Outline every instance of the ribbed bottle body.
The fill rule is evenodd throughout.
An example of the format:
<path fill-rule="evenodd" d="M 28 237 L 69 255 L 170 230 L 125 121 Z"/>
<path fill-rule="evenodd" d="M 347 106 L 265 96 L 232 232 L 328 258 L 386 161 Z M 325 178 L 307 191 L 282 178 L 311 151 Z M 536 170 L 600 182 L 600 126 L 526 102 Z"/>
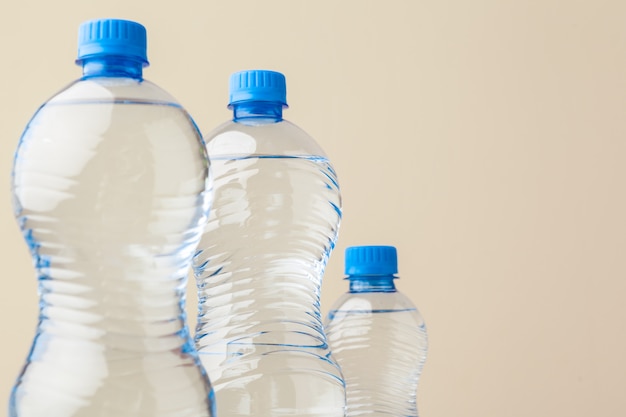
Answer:
<path fill-rule="evenodd" d="M 426 329 L 423 318 L 415 307 L 405 296 L 398 292 L 368 292 L 366 293 L 348 293 L 341 297 L 330 310 L 326 323 L 326 332 L 334 357 L 340 365 L 346 384 L 347 416 L 410 417 L 417 417 L 416 392 L 419 378 L 426 357 L 428 344 Z"/>
<path fill-rule="evenodd" d="M 77 81 L 41 107 L 27 126 L 17 149 L 13 174 L 14 212 L 34 259 L 40 295 L 40 313 L 36 336 L 25 365 L 11 394 L 10 417 L 177 416 L 211 416 L 212 396 L 209 380 L 199 363 L 185 320 L 184 301 L 187 271 L 199 240 L 208 208 L 208 162 L 201 137 L 186 111 L 163 91 L 146 80 L 99 77 Z"/>
<path fill-rule="evenodd" d="M 345 416 L 345 393 L 340 371 L 331 357 L 323 330 L 319 305 L 321 279 L 329 255 L 334 245 L 341 216 L 341 200 L 335 172 L 324 155 L 301 151 L 274 153 L 262 145 L 264 137 L 276 137 L 275 144 L 285 141 L 284 134 L 303 135 L 302 131 L 284 122 L 258 126 L 231 123 L 207 138 L 214 180 L 214 196 L 213 207 L 194 263 L 199 289 L 200 306 L 196 342 L 200 357 L 211 378 L 215 390 L 219 416 Z"/>

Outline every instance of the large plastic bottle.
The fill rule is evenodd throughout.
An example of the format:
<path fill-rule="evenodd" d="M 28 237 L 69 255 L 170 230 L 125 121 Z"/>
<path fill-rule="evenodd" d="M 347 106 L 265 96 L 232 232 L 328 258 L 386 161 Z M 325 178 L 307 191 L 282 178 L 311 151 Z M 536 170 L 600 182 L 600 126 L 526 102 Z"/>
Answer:
<path fill-rule="evenodd" d="M 427 354 L 427 335 L 424 320 L 414 304 L 394 286 L 397 270 L 397 253 L 394 246 L 359 246 L 347 248 L 345 255 L 345 270 L 350 287 L 349 291 L 340 297 L 331 308 L 325 324 L 328 338 L 334 356 L 341 367 L 345 379 L 346 387 L 348 417 L 363 416 L 417 417 L 416 394 L 418 382 Z"/>
<path fill-rule="evenodd" d="M 184 300 L 187 272 L 205 223 L 208 207 L 208 162 L 202 138 L 187 112 L 168 93 L 142 77 L 142 69 L 147 65 L 145 28 L 136 22 L 104 18 L 80 25 L 77 63 L 83 68 L 83 76 L 59 92 L 39 108 L 23 132 L 15 157 L 12 184 L 15 214 L 34 259 L 40 296 L 39 321 L 31 350 L 10 397 L 10 417 L 200 417 L 213 415 L 213 396 L 209 381 L 201 365 L 186 323 Z"/>
<path fill-rule="evenodd" d="M 341 216 L 341 201 L 335 171 L 322 150 L 311 137 L 298 127 L 282 118 L 282 109 L 287 106 L 285 79 L 279 72 L 252 70 L 232 74 L 230 86 L 230 106 L 235 117 L 205 136 L 214 178 L 214 202 L 194 264 L 199 290 L 199 314 L 195 343 L 215 389 L 219 417 L 258 416 L 343 417 L 345 412 L 345 390 L 340 371 L 330 355 L 323 329 L 319 303 L 322 274 L 336 239 Z"/>

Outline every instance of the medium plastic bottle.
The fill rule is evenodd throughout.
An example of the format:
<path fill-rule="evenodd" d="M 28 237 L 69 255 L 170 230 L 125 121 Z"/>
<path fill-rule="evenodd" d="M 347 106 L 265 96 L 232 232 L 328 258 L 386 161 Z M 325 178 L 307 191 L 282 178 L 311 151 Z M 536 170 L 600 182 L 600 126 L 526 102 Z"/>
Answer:
<path fill-rule="evenodd" d="M 230 105 L 235 117 L 207 135 L 206 140 L 214 178 L 214 201 L 194 265 L 199 291 L 199 314 L 195 343 L 215 389 L 219 417 L 256 416 L 344 417 L 345 413 L 345 392 L 340 370 L 331 357 L 323 329 L 319 303 L 322 274 L 336 239 L 341 216 L 341 199 L 335 172 L 323 151 L 307 133 L 282 118 L 282 109 L 287 107 L 284 75 L 272 71 L 252 70 L 232 74 L 230 86 Z"/>
<path fill-rule="evenodd" d="M 38 326 L 32 348 L 10 396 L 10 417 L 200 417 L 214 415 L 211 385 L 201 365 L 186 323 L 184 300 L 187 272 L 201 235 L 208 208 L 208 160 L 200 134 L 186 111 L 170 95 L 141 76 L 146 65 L 146 29 L 138 23 L 113 18 L 84 22 L 79 29 L 78 63 L 84 74 L 41 106 L 28 124 L 19 143 L 15 157 L 12 184 L 15 214 L 35 262 L 40 297 Z"/>
<path fill-rule="evenodd" d="M 345 272 L 350 285 L 349 292 L 339 298 L 329 312 L 325 325 L 328 339 L 334 356 L 341 368 L 345 379 L 346 387 L 348 417 L 361 416 L 417 417 L 416 394 L 418 382 L 427 354 L 427 335 L 424 321 L 418 310 L 408 298 L 396 289 L 394 282 L 397 271 L 397 253 L 394 246 L 359 246 L 347 248 L 345 255 Z"/>

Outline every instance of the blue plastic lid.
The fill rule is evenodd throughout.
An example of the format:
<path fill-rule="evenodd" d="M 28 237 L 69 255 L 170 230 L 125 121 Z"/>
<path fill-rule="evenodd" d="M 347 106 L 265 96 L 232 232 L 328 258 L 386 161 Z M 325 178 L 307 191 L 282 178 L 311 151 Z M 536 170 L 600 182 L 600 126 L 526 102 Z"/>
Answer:
<path fill-rule="evenodd" d="M 142 62 L 144 67 L 149 65 L 147 58 L 147 41 L 146 30 L 144 26 L 136 22 L 118 19 L 95 19 L 82 23 L 79 28 L 78 45 L 78 57 L 76 61 L 79 65 L 84 60 L 89 58 L 109 56 L 115 56 L 133 59 Z"/>
<path fill-rule="evenodd" d="M 397 262 L 397 252 L 395 247 L 391 246 L 355 246 L 353 247 L 348 247 L 345 252 L 345 273 L 348 275 L 391 275 L 398 273 Z"/>
<path fill-rule="evenodd" d="M 236 104 L 258 101 L 263 102 L 271 102 L 279 104 L 284 108 L 288 107 L 286 99 L 286 85 L 285 76 L 280 72 L 265 70 L 247 70 L 234 73 L 230 78 L 230 89 L 229 108 Z"/>

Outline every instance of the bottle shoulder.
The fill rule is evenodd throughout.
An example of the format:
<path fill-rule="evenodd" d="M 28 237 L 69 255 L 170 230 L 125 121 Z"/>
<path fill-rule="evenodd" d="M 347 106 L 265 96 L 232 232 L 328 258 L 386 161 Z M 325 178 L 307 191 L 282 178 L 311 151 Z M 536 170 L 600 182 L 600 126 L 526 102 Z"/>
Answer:
<path fill-rule="evenodd" d="M 213 157 L 244 157 L 256 155 L 265 155 L 326 158 L 326 154 L 316 141 L 305 131 L 290 121 L 283 119 L 279 121 L 262 120 L 242 122 L 230 120 L 215 128 L 205 136 L 209 155 Z"/>
<path fill-rule="evenodd" d="M 176 106 L 180 106 L 174 97 L 157 85 L 147 80 L 123 77 L 89 77 L 76 80 L 62 89 L 48 100 L 44 105 L 55 104 L 63 104 L 79 102 L 114 102 L 118 101 L 123 102 L 151 103 L 166 104 Z"/>
<path fill-rule="evenodd" d="M 393 292 L 349 292 L 342 295 L 331 307 L 331 311 L 354 312 L 360 311 L 365 312 L 371 311 L 374 312 L 414 312 L 418 315 L 420 315 L 419 311 L 413 302 L 409 298 L 399 291 Z"/>
<path fill-rule="evenodd" d="M 154 126 L 159 125 L 174 129 L 176 134 L 186 134 L 197 139 L 202 137 L 198 127 L 188 113 L 169 93 L 150 81 L 125 77 L 89 77 L 75 80 L 48 99 L 35 111 L 22 133 L 22 139 L 35 137 L 48 129 L 54 129 L 65 132 L 72 131 L 84 134 L 99 134 L 111 128 L 113 124 L 134 122 L 135 129 L 140 126 L 145 130 L 158 134 L 158 130 Z M 113 106 L 132 104 L 124 107 L 124 115 L 116 111 L 116 117 L 112 117 Z M 139 118 L 151 119 L 150 124 L 144 120 L 140 123 Z"/>
<path fill-rule="evenodd" d="M 390 327 L 399 324 L 406 329 L 411 329 L 421 335 L 426 332 L 426 327 L 424 319 L 420 312 L 409 298 L 398 292 L 376 293 L 347 293 L 339 298 L 329 311 L 325 321 L 326 330 L 331 334 L 339 329 L 349 328 L 366 323 L 370 326 L 376 326 L 381 329 Z"/>

